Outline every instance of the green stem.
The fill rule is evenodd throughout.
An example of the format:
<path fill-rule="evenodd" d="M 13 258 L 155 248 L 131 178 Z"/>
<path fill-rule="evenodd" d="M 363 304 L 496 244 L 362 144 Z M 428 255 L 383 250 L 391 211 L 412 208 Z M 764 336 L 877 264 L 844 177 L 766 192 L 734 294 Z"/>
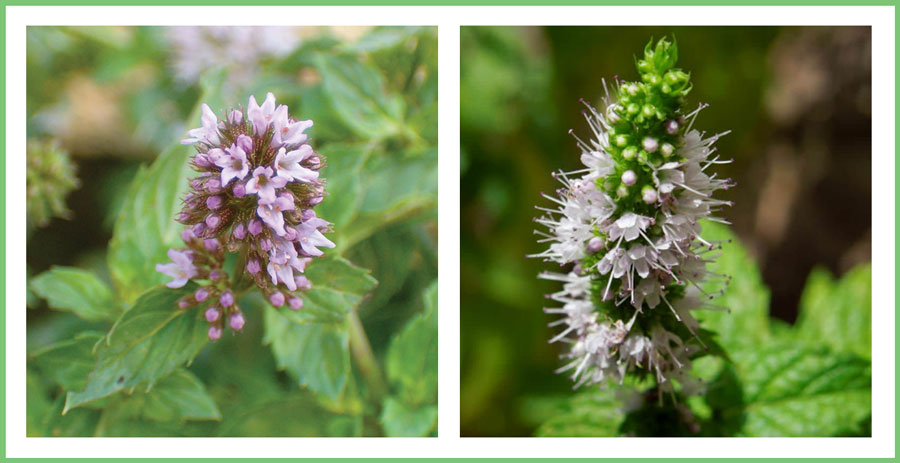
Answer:
<path fill-rule="evenodd" d="M 380 404 L 381 400 L 387 392 L 387 388 L 383 377 L 355 307 L 348 315 L 348 325 L 350 348 L 351 354 L 356 365 L 365 380 L 372 398 L 375 402 Z"/>

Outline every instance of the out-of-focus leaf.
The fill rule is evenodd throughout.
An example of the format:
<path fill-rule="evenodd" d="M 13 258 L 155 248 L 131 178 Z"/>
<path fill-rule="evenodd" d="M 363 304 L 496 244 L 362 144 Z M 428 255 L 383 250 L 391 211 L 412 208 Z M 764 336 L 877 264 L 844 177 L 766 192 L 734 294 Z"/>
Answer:
<path fill-rule="evenodd" d="M 161 422 L 187 420 L 217 420 L 221 418 L 218 408 L 202 382 L 192 373 L 183 369 L 177 369 L 162 379 L 161 379 L 151 391 L 135 399 L 143 400 L 142 415 L 148 419 Z"/>
<path fill-rule="evenodd" d="M 235 416 L 226 416 L 218 435 L 222 437 L 283 437 L 330 436 L 338 435 L 351 437 L 362 434 L 361 418 L 352 416 L 337 415 L 322 409 L 305 392 L 296 393 L 266 402 Z M 353 422 L 351 426 L 347 426 L 349 421 Z"/>
<path fill-rule="evenodd" d="M 408 406 L 413 407 L 423 404 L 436 404 L 437 392 L 437 347 L 438 338 L 437 323 L 438 317 L 436 301 L 437 297 L 437 282 L 434 282 L 424 294 L 425 306 L 424 312 L 414 317 L 407 324 L 393 339 L 388 350 L 385 366 L 388 378 L 394 387 L 397 396 Z"/>
<path fill-rule="evenodd" d="M 36 371 L 31 368 L 27 368 L 26 373 L 26 437 L 41 437 L 43 434 L 43 429 L 42 422 L 53 407 L 49 389 L 53 385 L 49 381 L 45 381 Z"/>
<path fill-rule="evenodd" d="M 436 204 L 437 182 L 437 149 L 430 149 L 420 155 L 400 161 L 386 157 L 371 157 L 363 169 L 361 176 L 363 196 L 357 217 L 341 232 L 344 250 L 367 238 L 376 230 L 392 222 L 412 215 Z"/>
<path fill-rule="evenodd" d="M 351 52 L 372 52 L 394 47 L 402 43 L 420 33 L 424 26 L 409 26 L 405 27 L 387 26 L 374 28 L 354 43 L 344 47 L 344 50 Z"/>
<path fill-rule="evenodd" d="M 563 406 L 559 413 L 544 423 L 536 430 L 535 435 L 541 437 L 616 437 L 625 417 L 621 410 L 623 406 L 615 397 L 613 388 L 582 393 L 572 396 Z"/>
<path fill-rule="evenodd" d="M 343 325 L 315 323 L 297 324 L 284 317 L 275 309 L 267 307 L 264 313 L 265 334 L 264 342 L 271 345 L 279 369 L 285 370 L 302 385 L 315 392 L 324 394 L 334 400 L 338 399 L 343 390 L 350 372 L 349 339 L 346 329 Z"/>
<path fill-rule="evenodd" d="M 327 163 L 321 174 L 327 179 L 327 198 L 317 208 L 317 215 L 334 224 L 336 245 L 341 249 L 340 232 L 355 216 L 362 199 L 362 188 L 360 184 L 360 171 L 363 164 L 372 151 L 373 145 L 339 145 L 331 144 L 319 150 L 327 157 Z"/>
<path fill-rule="evenodd" d="M 837 354 L 824 349 L 814 349 L 790 343 L 774 343 L 766 348 L 733 353 L 743 387 L 744 403 L 744 421 L 740 434 L 748 436 L 813 436 L 862 435 L 866 420 L 871 416 L 871 366 L 868 361 L 853 354 Z"/>
<path fill-rule="evenodd" d="M 194 147 L 182 145 L 174 139 L 174 145 L 159 156 L 149 167 L 140 169 L 133 180 L 116 221 L 108 253 L 108 265 L 121 299 L 127 303 L 131 302 L 146 290 L 167 281 L 167 277 L 155 271 L 155 264 L 168 262 L 167 250 L 181 245 L 180 234 L 183 226 L 175 220 L 192 171 L 188 165 L 188 155 L 194 151 Z M 219 93 L 225 73 L 217 72 L 206 76 L 200 81 L 203 89 L 201 102 L 208 104 L 215 112 L 220 113 L 224 111 Z M 192 112 L 188 120 L 189 126 L 199 125 L 199 104 Z"/>
<path fill-rule="evenodd" d="M 43 437 L 94 437 L 101 414 L 100 410 L 88 409 L 77 409 L 63 415 L 65 400 L 65 395 L 60 395 L 55 402 L 52 408 L 48 410 L 41 423 Z"/>
<path fill-rule="evenodd" d="M 29 283 L 29 288 L 39 296 L 47 300 L 50 307 L 59 310 L 70 311 L 82 318 L 89 321 L 113 321 L 119 316 L 120 311 L 115 305 L 111 289 L 92 273 L 76 268 L 54 266 L 49 270 L 31 279 Z"/>
<path fill-rule="evenodd" d="M 99 343 L 96 350 L 97 361 L 82 392 L 68 392 L 65 410 L 70 410 L 91 401 L 106 397 L 124 389 L 132 389 L 146 385 L 147 391 L 161 378 L 179 366 L 191 361 L 208 340 L 207 333 L 208 324 L 203 317 L 202 310 L 178 310 L 176 303 L 179 298 L 193 291 L 197 286 L 191 283 L 180 289 L 161 287 L 152 289 L 140 297 L 131 309 L 124 313 L 115 324 L 104 340 Z"/>
<path fill-rule="evenodd" d="M 307 266 L 305 274 L 313 286 L 310 290 L 304 292 L 302 296 L 304 304 L 300 310 L 295 311 L 283 306 L 280 311 L 283 316 L 294 323 L 319 322 L 341 322 L 346 314 L 350 309 L 359 305 L 365 295 L 377 286 L 377 281 L 371 276 L 369 271 L 354 265 L 345 259 L 339 257 L 317 258 Z"/>
<path fill-rule="evenodd" d="M 389 437 L 419 437 L 428 435 L 437 424 L 437 406 L 429 405 L 413 408 L 407 407 L 403 402 L 392 397 L 387 397 L 380 418 L 385 434 Z"/>
<path fill-rule="evenodd" d="M 102 333 L 85 332 L 77 334 L 72 339 L 55 343 L 31 355 L 35 364 L 40 368 L 44 375 L 52 379 L 64 389 L 68 391 L 79 391 L 85 388 L 88 375 L 93 370 L 96 359 L 91 351 L 99 340 L 104 337 Z"/>
<path fill-rule="evenodd" d="M 815 268 L 810 275 L 800 301 L 800 310 L 796 326 L 797 337 L 816 345 L 826 345 L 839 352 L 852 352 L 864 358 L 871 358 L 871 296 L 872 286 L 870 265 L 864 265 L 851 270 L 839 280 L 835 280 L 828 271 L 822 268 Z"/>
<path fill-rule="evenodd" d="M 373 139 L 383 139 L 400 133 L 404 130 L 403 121 L 404 106 L 402 98 L 394 94 L 388 94 L 385 88 L 384 79 L 378 70 L 349 56 L 318 54 L 315 59 L 316 67 L 321 75 L 325 92 L 339 115 L 355 132 L 362 136 Z"/>
<path fill-rule="evenodd" d="M 697 317 L 703 327 L 717 334 L 719 342 L 727 351 L 759 347 L 770 338 L 770 330 L 768 320 L 769 293 L 763 282 L 757 265 L 728 227 L 713 222 L 704 222 L 702 237 L 708 241 L 721 241 L 723 247 L 720 255 L 713 264 L 707 265 L 710 271 L 732 276 L 731 280 L 722 296 L 716 298 L 713 302 L 728 309 L 728 311 L 697 311 Z M 704 285 L 705 290 L 712 292 L 721 289 L 723 282 L 713 280 Z"/>

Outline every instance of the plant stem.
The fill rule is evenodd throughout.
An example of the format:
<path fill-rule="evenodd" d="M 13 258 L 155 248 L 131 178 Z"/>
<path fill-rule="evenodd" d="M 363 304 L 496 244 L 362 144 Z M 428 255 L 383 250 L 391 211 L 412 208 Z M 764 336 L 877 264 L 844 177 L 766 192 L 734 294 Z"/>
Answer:
<path fill-rule="evenodd" d="M 387 390 L 381 371 L 372 351 L 371 347 L 355 307 L 348 315 L 348 326 L 350 349 L 353 359 L 366 382 L 372 398 L 376 403 L 380 404 L 382 397 L 386 394 Z"/>

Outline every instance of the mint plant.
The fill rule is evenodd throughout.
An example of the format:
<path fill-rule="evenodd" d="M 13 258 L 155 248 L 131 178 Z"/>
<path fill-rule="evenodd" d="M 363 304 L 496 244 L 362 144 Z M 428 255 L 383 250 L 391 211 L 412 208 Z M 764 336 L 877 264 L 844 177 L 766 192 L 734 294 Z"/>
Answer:
<path fill-rule="evenodd" d="M 566 343 L 565 363 L 557 372 L 570 374 L 574 387 L 595 386 L 551 407 L 558 411 L 538 428 L 538 435 L 551 436 L 724 436 L 807 436 L 864 435 L 870 432 L 871 402 L 869 352 L 867 317 L 859 307 L 870 310 L 865 300 L 855 301 L 847 312 L 829 316 L 822 295 L 805 296 L 821 306 L 815 310 L 804 307 L 798 327 L 769 328 L 767 294 L 754 265 L 725 226 L 729 223 L 720 215 L 731 202 L 714 197 L 735 184 L 716 175 L 716 165 L 731 162 L 720 157 L 713 145 L 724 133 L 709 136 L 693 127 L 703 105 L 688 110 L 687 97 L 692 89 L 689 74 L 676 67 L 677 45 L 665 39 L 648 43 L 641 58 L 635 59 L 640 82 L 614 81 L 598 109 L 586 103 L 585 117 L 593 135 L 587 142 L 576 136 L 584 169 L 553 174 L 562 185 L 555 195 L 543 195 L 553 206 L 537 208 L 545 213 L 534 221 L 548 229 L 535 232 L 548 249 L 532 256 L 560 265 L 562 271 L 541 273 L 538 277 L 563 283 L 563 290 L 547 295 L 552 304 L 543 311 L 563 317 L 549 325 L 560 330 L 549 342 Z M 816 283 L 821 277 L 816 273 L 807 294 L 817 294 Z M 860 285 L 860 297 L 871 290 Z"/>
<path fill-rule="evenodd" d="M 29 290 L 46 303 L 35 304 L 38 322 L 29 321 L 28 394 L 28 433 L 35 436 L 432 436 L 437 434 L 436 133 L 436 32 L 434 28 L 375 28 L 353 43 L 325 34 L 277 56 L 255 63 L 250 84 L 230 79 L 228 68 L 205 69 L 196 92 L 196 102 L 186 120 L 187 138 L 176 139 L 152 163 L 138 170 L 120 204 L 106 256 L 108 274 L 93 267 L 56 266 L 30 279 Z"/>

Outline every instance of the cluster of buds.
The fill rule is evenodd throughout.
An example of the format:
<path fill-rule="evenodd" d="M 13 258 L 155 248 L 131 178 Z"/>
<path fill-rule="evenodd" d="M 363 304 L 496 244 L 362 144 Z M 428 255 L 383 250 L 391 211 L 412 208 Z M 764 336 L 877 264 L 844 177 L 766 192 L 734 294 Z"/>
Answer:
<path fill-rule="evenodd" d="M 72 215 L 66 205 L 66 196 L 81 184 L 76 176 L 76 168 L 69 157 L 68 153 L 60 149 L 55 141 L 41 141 L 29 140 L 27 144 L 26 193 L 27 224 L 29 229 L 47 226 L 53 217 L 68 218 Z"/>
<path fill-rule="evenodd" d="M 724 309 L 709 302 L 717 295 L 704 290 L 706 281 L 715 278 L 726 284 L 729 277 L 707 270 L 722 244 L 702 239 L 700 220 L 728 222 L 715 214 L 731 203 L 713 198 L 713 192 L 735 186 L 731 179 L 718 179 L 709 167 L 731 161 L 721 160 L 712 146 L 724 133 L 709 137 L 691 128 L 703 105 L 691 112 L 684 111 L 685 99 L 691 88 L 689 75 L 674 67 L 677 57 L 676 45 L 663 39 L 644 48 L 644 57 L 636 62 L 641 82 L 616 81 L 611 93 L 604 80 L 605 95 L 601 111 L 585 103 L 585 116 L 594 135 L 587 143 L 576 136 L 585 169 L 553 174 L 563 185 L 556 196 L 542 195 L 556 205 L 552 208 L 537 207 L 546 213 L 535 220 L 550 231 L 536 231 L 542 243 L 550 243 L 548 249 L 532 256 L 562 265 L 564 272 L 544 272 L 538 277 L 563 282 L 563 290 L 547 296 L 559 305 L 544 311 L 564 317 L 550 325 L 566 328 L 550 340 L 570 343 L 569 362 L 559 372 L 572 370 L 576 386 L 612 381 L 621 383 L 629 371 L 654 374 L 660 390 L 672 390 L 672 378 L 687 386 L 695 384 L 687 376 L 693 355 L 706 346 L 699 336 L 699 324 L 690 312 L 700 309 Z"/>
<path fill-rule="evenodd" d="M 241 330 L 245 320 L 235 301 L 241 279 L 252 281 L 274 307 L 287 306 L 298 311 L 304 304 L 299 292 L 310 289 L 312 283 L 302 274 L 312 258 L 323 255 L 319 247 L 334 248 L 334 244 L 322 234 L 330 230 L 330 224 L 316 215 L 313 209 L 324 197 L 324 184 L 318 173 L 324 164 L 323 158 L 308 145 L 306 131 L 313 122 L 290 119 L 286 105 L 276 106 L 275 98 L 270 92 L 261 106 L 251 95 L 246 111 L 234 109 L 221 121 L 206 104 L 202 106 L 202 127 L 191 130 L 183 143 L 196 145 L 197 151 L 190 163 L 200 174 L 193 179 L 177 219 L 188 227 L 181 235 L 188 249 L 168 251 L 173 263 L 157 265 L 157 270 L 174 278 L 167 286 L 182 287 L 190 280 L 201 282 L 201 288 L 177 302 L 184 309 L 206 304 L 206 318 L 210 322 L 209 337 L 214 340 L 221 336 L 226 319 L 233 330 Z M 234 282 L 229 280 L 223 268 L 226 253 L 237 253 L 239 257 Z"/>

